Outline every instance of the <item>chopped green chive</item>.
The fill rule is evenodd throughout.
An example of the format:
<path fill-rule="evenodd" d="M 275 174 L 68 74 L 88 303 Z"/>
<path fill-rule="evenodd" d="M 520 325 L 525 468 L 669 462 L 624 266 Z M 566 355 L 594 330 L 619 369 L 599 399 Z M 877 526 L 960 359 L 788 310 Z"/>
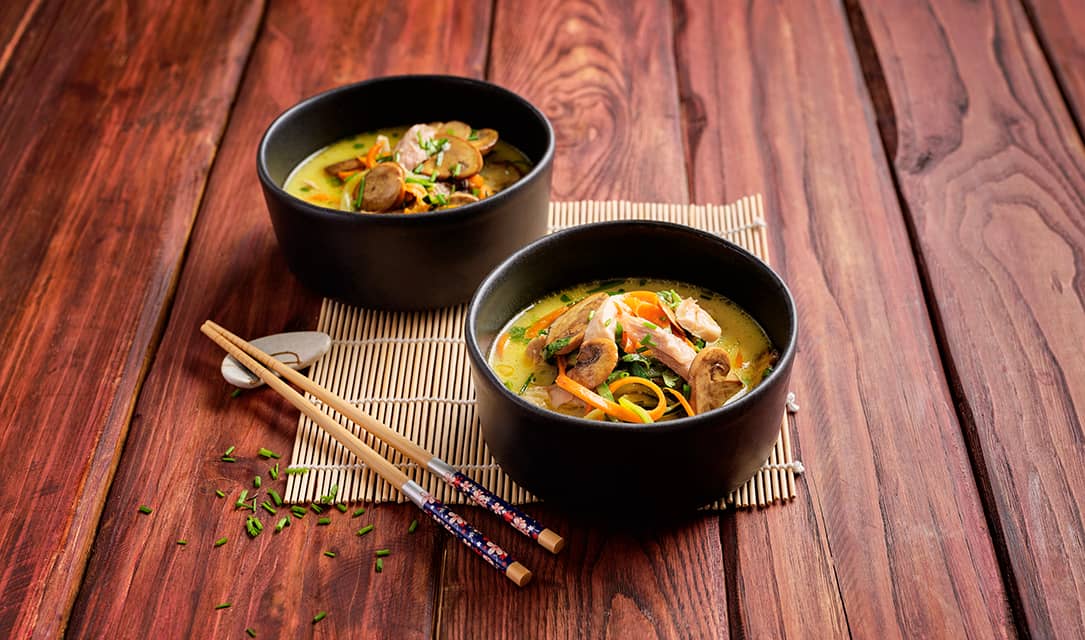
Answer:
<path fill-rule="evenodd" d="M 268 470 L 269 475 L 273 480 L 277 480 L 279 477 L 279 464 L 278 462 Z"/>
<path fill-rule="evenodd" d="M 254 516 L 249 516 L 246 521 L 246 529 L 249 535 L 254 538 L 258 536 L 263 531 L 263 526 L 259 519 Z"/>
<path fill-rule="evenodd" d="M 383 558 L 377 558 L 375 562 L 375 572 L 380 573 L 383 571 Z"/>
<path fill-rule="evenodd" d="M 328 614 L 324 611 L 320 611 L 314 616 L 313 621 L 314 624 L 319 622 L 324 619 L 327 615 Z"/>
<path fill-rule="evenodd" d="M 356 508 L 352 514 L 352 517 L 358 517 L 364 514 L 367 511 L 363 508 L 358 508 L 357 510 Z"/>
<path fill-rule="evenodd" d="M 280 519 L 275 528 L 275 533 L 281 532 L 285 527 L 289 526 L 289 516 L 285 516 Z"/>
<path fill-rule="evenodd" d="M 236 450 L 236 446 L 230 446 L 223 454 L 223 456 L 228 457 Z"/>
<path fill-rule="evenodd" d="M 176 544 L 183 546 L 187 545 L 187 540 L 184 539 L 180 539 L 176 541 Z"/>
<path fill-rule="evenodd" d="M 291 506 L 291 511 L 298 519 L 302 518 L 306 515 L 307 511 L 305 508 L 297 505 Z"/>
<path fill-rule="evenodd" d="M 380 549 L 375 552 L 375 556 L 378 557 L 384 557 L 389 556 L 391 552 L 390 549 Z"/>
<path fill-rule="evenodd" d="M 215 606 L 215 610 L 219 610 L 228 608 L 232 606 L 232 602 L 224 602 Z"/>
<path fill-rule="evenodd" d="M 216 488 L 215 493 L 219 498 L 223 498 L 227 495 L 222 491 Z"/>
<path fill-rule="evenodd" d="M 318 514 L 322 513 L 323 512 L 323 508 L 317 504 L 315 503 L 311 503 L 310 506 L 311 510 Z"/>
<path fill-rule="evenodd" d="M 330 525 L 331 521 L 331 519 L 327 517 L 322 517 L 318 519 L 317 524 L 321 526 L 326 525 Z"/>
<path fill-rule="evenodd" d="M 258 476 L 255 476 L 253 480 L 253 484 L 255 488 L 260 488 L 262 484 L 262 480 L 261 476 L 257 475 Z"/>
<path fill-rule="evenodd" d="M 327 557 L 332 558 L 336 557 L 336 553 L 331 551 L 324 551 L 323 554 Z"/>
<path fill-rule="evenodd" d="M 257 635 L 255 630 L 251 628 L 246 628 L 245 631 L 246 634 L 253 638 L 255 638 Z"/>
<path fill-rule="evenodd" d="M 260 506 L 273 515 L 276 514 L 276 510 L 268 501 L 264 501 Z"/>
<path fill-rule="evenodd" d="M 151 514 L 153 510 L 153 509 L 148 506 L 144 505 L 142 505 L 138 507 L 138 511 L 144 514 Z"/>
<path fill-rule="evenodd" d="M 236 461 L 236 459 L 232 457 L 225 456 L 221 456 L 221 460 L 225 462 L 232 463 Z"/>
<path fill-rule="evenodd" d="M 357 531 L 357 535 L 361 536 L 367 534 L 375 528 L 375 525 L 371 524 L 364 527 Z"/>
<path fill-rule="evenodd" d="M 260 448 L 257 452 L 259 456 L 266 458 L 271 458 L 278 459 L 282 457 L 280 455 L 268 449 L 264 448 Z"/>
<path fill-rule="evenodd" d="M 346 505 L 342 503 L 338 503 L 334 506 L 341 512 L 346 513 L 348 509 Z"/>
<path fill-rule="evenodd" d="M 289 467 L 284 471 L 288 475 L 298 475 L 305 474 L 309 472 L 309 468 L 299 467 Z"/>
<path fill-rule="evenodd" d="M 273 488 L 269 488 L 268 493 L 274 502 L 275 506 L 282 506 L 283 502 L 281 496 Z"/>
<path fill-rule="evenodd" d="M 241 508 L 246 506 L 245 502 L 247 498 L 248 494 L 248 489 L 243 489 L 238 499 L 235 503 L 235 507 Z"/>
<path fill-rule="evenodd" d="M 337 495 L 338 491 L 338 484 L 333 484 L 330 489 L 328 494 L 325 495 L 320 498 L 320 502 L 324 504 L 329 504 L 333 503 Z"/>
<path fill-rule="evenodd" d="M 239 388 L 235 388 L 233 392 L 231 392 L 230 397 L 232 398 L 236 398 L 240 396 L 243 390 Z"/>
<path fill-rule="evenodd" d="M 213 545 L 215 548 L 220 547 L 225 544 L 229 540 L 226 536 L 215 541 Z"/>
<path fill-rule="evenodd" d="M 418 521 L 419 520 L 415 519 L 410 524 L 408 528 L 408 533 L 414 533 L 418 526 Z"/>

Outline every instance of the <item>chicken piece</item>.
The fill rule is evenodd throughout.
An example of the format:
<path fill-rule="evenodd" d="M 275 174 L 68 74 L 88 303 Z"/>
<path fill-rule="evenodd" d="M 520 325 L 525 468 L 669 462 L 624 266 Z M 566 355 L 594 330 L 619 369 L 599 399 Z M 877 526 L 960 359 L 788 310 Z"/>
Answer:
<path fill-rule="evenodd" d="M 580 347 L 590 319 L 599 308 L 609 297 L 604 291 L 589 296 L 574 305 L 561 315 L 551 324 L 547 339 L 548 346 L 560 340 L 566 341 L 566 345 L 553 351 L 553 355 L 562 355 L 570 353 Z"/>
<path fill-rule="evenodd" d="M 675 317 L 679 325 L 691 334 L 709 343 L 718 340 L 721 334 L 721 329 L 717 322 L 706 311 L 701 308 L 693 298 L 684 298 L 675 309 Z"/>
<path fill-rule="evenodd" d="M 585 330 L 584 338 L 585 342 L 602 339 L 608 339 L 615 342 L 615 320 L 619 309 L 615 297 L 607 297 L 591 317 Z"/>
<path fill-rule="evenodd" d="M 631 338 L 635 343 L 642 344 L 649 347 L 650 355 L 664 364 L 688 382 L 690 374 L 690 367 L 697 354 L 694 348 L 668 330 L 664 329 L 642 319 L 620 311 L 617 316 L 616 321 L 622 325 L 623 333 Z"/>
<path fill-rule="evenodd" d="M 580 348 L 575 365 L 567 373 L 568 377 L 590 389 L 595 389 L 606 381 L 607 377 L 613 372 L 617 364 L 619 356 L 616 344 L 613 339 L 602 338 L 602 339 L 589 340 L 585 339 Z"/>
<path fill-rule="evenodd" d="M 723 406 L 729 400 L 744 389 L 742 382 L 728 377 L 730 370 L 729 356 L 725 350 L 719 347 L 707 347 L 697 354 L 690 368 L 690 403 L 697 415 Z"/>
<path fill-rule="evenodd" d="M 433 127 L 425 124 L 417 124 L 412 126 L 405 132 L 395 148 L 394 153 L 398 153 L 399 163 L 408 173 L 412 173 L 414 169 L 423 163 L 429 158 L 429 154 L 419 143 L 419 136 L 424 141 L 428 142 L 434 138 L 436 131 Z"/>

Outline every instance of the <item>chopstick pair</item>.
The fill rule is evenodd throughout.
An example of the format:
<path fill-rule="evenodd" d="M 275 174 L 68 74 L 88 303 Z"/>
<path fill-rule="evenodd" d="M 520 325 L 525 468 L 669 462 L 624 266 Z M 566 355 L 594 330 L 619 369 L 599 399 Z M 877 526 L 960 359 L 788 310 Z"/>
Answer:
<path fill-rule="evenodd" d="M 427 469 L 553 553 L 557 553 L 564 547 L 564 539 L 503 499 L 495 495 L 438 457 L 396 432 L 355 406 L 212 321 L 207 320 L 200 330 L 317 424 L 367 465 L 491 565 L 521 587 L 530 581 L 532 574 L 529 570 L 430 494 L 389 461 L 283 381 L 276 373 L 317 398 L 389 445 L 423 468 Z"/>

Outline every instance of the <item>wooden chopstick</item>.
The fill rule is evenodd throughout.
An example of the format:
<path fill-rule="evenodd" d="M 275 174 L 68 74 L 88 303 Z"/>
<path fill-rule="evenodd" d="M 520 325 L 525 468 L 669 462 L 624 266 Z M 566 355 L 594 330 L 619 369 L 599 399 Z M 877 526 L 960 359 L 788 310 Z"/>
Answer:
<path fill-rule="evenodd" d="M 201 331 L 328 433 L 385 480 L 394 486 L 423 511 L 428 514 L 493 567 L 501 572 L 518 586 L 522 587 L 530 581 L 532 574 L 529 570 L 442 503 L 433 497 L 394 465 L 366 444 L 273 373 L 234 344 L 210 321 L 201 326 Z"/>
<path fill-rule="evenodd" d="M 499 516 L 506 522 L 553 553 L 559 553 L 565 542 L 559 534 L 543 526 L 520 509 L 501 498 L 480 485 L 463 473 L 411 440 L 403 436 L 349 402 L 212 321 L 204 323 L 212 328 L 229 341 L 259 362 L 285 378 L 296 386 L 316 397 L 333 409 L 357 424 L 395 449 L 420 466 L 429 470 L 482 506 Z"/>

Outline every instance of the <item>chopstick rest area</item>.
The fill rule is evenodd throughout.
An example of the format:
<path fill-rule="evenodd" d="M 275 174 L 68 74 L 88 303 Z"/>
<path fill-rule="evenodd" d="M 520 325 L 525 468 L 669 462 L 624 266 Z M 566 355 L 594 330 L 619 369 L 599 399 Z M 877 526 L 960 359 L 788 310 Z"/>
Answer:
<path fill-rule="evenodd" d="M 328 433 L 352 453 L 400 491 L 412 502 L 493 567 L 521 587 L 530 581 L 532 574 L 527 568 L 438 500 L 433 497 L 403 472 L 276 375 L 281 376 L 311 394 L 412 459 L 417 461 L 494 513 L 553 553 L 559 552 L 564 545 L 564 538 L 544 527 L 517 508 L 489 492 L 443 461 L 431 455 L 416 444 L 396 434 L 386 426 L 215 323 L 207 320 L 201 327 L 201 331 Z"/>

